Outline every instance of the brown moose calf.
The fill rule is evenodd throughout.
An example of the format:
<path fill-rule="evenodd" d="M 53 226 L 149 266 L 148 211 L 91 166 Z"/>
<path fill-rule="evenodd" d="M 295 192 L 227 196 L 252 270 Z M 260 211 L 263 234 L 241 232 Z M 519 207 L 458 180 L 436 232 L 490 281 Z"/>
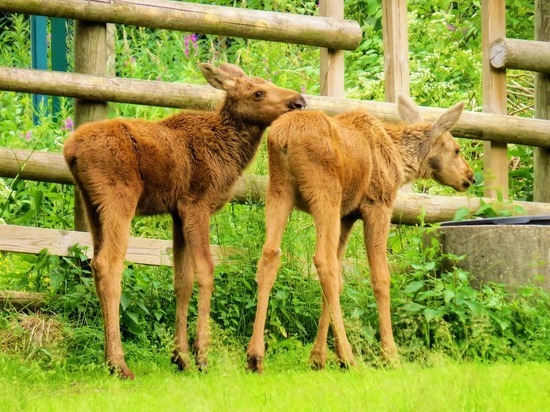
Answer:
<path fill-rule="evenodd" d="M 291 211 L 295 207 L 311 214 L 315 222 L 317 242 L 314 260 L 322 288 L 322 311 L 310 359 L 315 367 L 323 368 L 326 360 L 328 327 L 332 325 L 337 355 L 342 365 L 354 364 L 353 354 L 345 332 L 339 299 L 343 287 L 342 262 L 346 243 L 354 222 L 363 219 L 365 241 L 371 273 L 371 281 L 378 307 L 382 353 L 394 362 L 398 357 L 391 326 L 389 286 L 390 280 L 386 252 L 386 246 L 394 202 L 399 188 L 404 184 L 419 178 L 432 178 L 459 191 L 464 191 L 475 181 L 472 170 L 462 157 L 458 145 L 449 132 L 458 120 L 463 110 L 463 103 L 456 104 L 432 124 L 423 122 L 417 106 L 403 95 L 398 98 L 399 113 L 405 124 L 397 125 L 384 124 L 363 109 L 341 114 L 332 118 L 321 112 L 287 113 L 272 124 L 268 137 L 269 167 L 269 181 L 266 202 L 266 239 L 258 266 L 258 302 L 253 334 L 247 351 L 248 369 L 261 373 L 265 350 L 263 337 L 269 296 L 280 262 L 280 245 L 285 225 Z"/>
<path fill-rule="evenodd" d="M 218 112 L 183 112 L 159 121 L 116 119 L 85 124 L 72 134 L 64 145 L 63 153 L 82 196 L 93 240 L 94 252 L 91 266 L 104 320 L 106 361 L 113 370 L 126 379 L 135 377 L 125 362 L 120 334 L 119 311 L 121 292 L 121 278 L 132 218 L 137 214 L 171 213 L 173 221 L 174 286 L 177 304 L 175 349 L 171 360 L 181 369 L 189 367 L 187 333 L 188 308 L 195 272 L 199 288 L 197 335 L 195 342 L 196 362 L 200 369 L 206 368 L 209 339 L 208 324 L 213 283 L 213 264 L 209 247 L 209 224 L 211 215 L 230 199 L 234 183 L 254 156 L 265 129 L 280 115 L 305 106 L 305 100 L 299 93 L 278 87 L 258 77 L 248 77 L 238 66 L 223 64 L 218 68 L 208 64 L 201 64 L 200 68 L 207 81 L 214 87 L 226 91 L 225 101 Z"/>

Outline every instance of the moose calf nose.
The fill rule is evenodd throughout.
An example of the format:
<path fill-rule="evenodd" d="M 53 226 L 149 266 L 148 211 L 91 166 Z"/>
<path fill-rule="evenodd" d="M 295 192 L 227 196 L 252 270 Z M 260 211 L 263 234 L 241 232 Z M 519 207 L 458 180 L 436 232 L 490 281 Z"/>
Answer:
<path fill-rule="evenodd" d="M 299 110 L 305 108 L 307 104 L 305 100 L 301 95 L 297 100 L 293 101 L 290 105 L 290 108 Z"/>

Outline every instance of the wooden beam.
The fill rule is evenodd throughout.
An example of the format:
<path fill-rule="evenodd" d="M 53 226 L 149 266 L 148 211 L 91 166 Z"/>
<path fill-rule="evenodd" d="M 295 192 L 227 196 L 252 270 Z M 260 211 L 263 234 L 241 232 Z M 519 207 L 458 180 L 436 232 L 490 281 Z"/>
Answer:
<path fill-rule="evenodd" d="M 540 202 L 550 202 L 550 148 L 535 148 L 534 153 L 534 200 Z M 550 119 L 550 71 L 546 73 L 537 73 L 535 80 L 535 117 L 543 119 Z M 550 49 L 550 2 L 547 0 L 537 0 L 535 4 L 535 39 L 545 44 L 548 49 Z M 541 60 L 550 60 L 550 54 L 547 54 L 545 59 L 541 57 Z"/>
<path fill-rule="evenodd" d="M 92 101 L 107 101 L 168 107 L 207 110 L 212 110 L 223 100 L 224 92 L 219 91 L 208 85 L 192 85 L 155 81 L 150 81 L 75 73 L 64 73 L 60 72 L 0 67 L 0 90 L 30 93 L 39 93 L 77 98 Z"/>
<path fill-rule="evenodd" d="M 50 229 L 11 225 L 0 225 L 0 251 L 36 254 L 45 249 L 51 254 L 61 256 L 70 256 L 69 249 L 76 244 L 87 248 L 86 255 L 91 259 L 93 255 L 93 246 L 91 235 L 87 232 Z M 148 265 L 156 265 L 171 266 L 172 241 L 146 238 L 131 237 L 129 243 L 125 259 L 129 262 Z M 240 252 L 235 248 L 225 248 L 211 244 L 211 251 L 214 262 L 218 264 L 230 256 Z"/>
<path fill-rule="evenodd" d="M 383 29 L 385 88 L 385 100 L 388 102 L 396 102 L 399 94 L 410 95 L 409 71 L 409 52 L 408 33 L 407 10 L 407 0 L 382 0 L 383 16 Z M 413 185 L 410 183 L 403 186 L 400 190 L 408 193 L 413 192 Z"/>
<path fill-rule="evenodd" d="M 74 69 L 76 72 L 100 75 L 106 75 L 108 72 L 109 60 L 109 53 L 106 24 L 102 23 L 99 24 L 80 20 L 75 22 L 75 38 Z M 106 102 L 81 99 L 75 100 L 75 127 L 78 127 L 85 123 L 99 120 L 106 119 L 108 115 L 108 108 Z M 77 188 L 75 186 L 74 217 L 74 230 L 87 231 L 87 223 L 83 204 Z"/>
<path fill-rule="evenodd" d="M 517 201 L 511 201 L 499 202 L 492 198 L 473 198 L 465 196 L 441 196 L 412 193 L 403 193 L 399 192 L 397 197 L 392 216 L 392 223 L 414 225 L 419 223 L 419 217 L 425 212 L 424 223 L 435 223 L 452 220 L 459 209 L 466 208 L 472 216 L 483 204 L 488 204 L 493 205 L 495 210 L 506 210 L 511 211 L 524 210 L 526 215 L 546 215 L 550 214 L 550 204 L 548 203 Z"/>
<path fill-rule="evenodd" d="M 0 290 L 0 309 L 5 309 L 25 310 L 34 311 L 38 310 L 45 304 L 46 294 L 42 293 L 25 292 L 17 291 L 4 291 Z"/>
<path fill-rule="evenodd" d="M 344 78 L 345 74 L 344 61 L 344 51 L 333 48 L 321 48 L 320 53 L 320 94 L 324 96 L 340 97 L 344 97 L 345 87 Z M 344 0 L 320 0 L 319 5 L 319 12 L 321 16 L 339 19 L 344 19 Z"/>
<path fill-rule="evenodd" d="M 216 34 L 224 36 L 237 37 L 315 46 L 343 50 L 352 50 L 358 47 L 362 38 L 362 30 L 357 22 L 343 19 L 270 12 L 238 8 L 161 0 L 126 0 L 122 1 L 100 0 L 0 0 L 0 10 L 30 14 L 35 14 L 105 23 L 116 23 L 161 29 L 176 30 L 187 32 Z"/>
<path fill-rule="evenodd" d="M 499 38 L 505 37 L 505 0 L 482 0 L 482 50 L 483 108 L 486 113 L 507 114 L 506 71 L 494 69 L 491 65 L 489 52 L 491 44 Z M 484 170 L 485 196 L 495 198 L 500 194 L 503 198 L 508 199 L 508 167 L 507 144 L 492 141 L 484 143 Z"/>
<path fill-rule="evenodd" d="M 500 38 L 491 44 L 489 55 L 492 67 L 496 69 L 509 69 L 524 70 L 550 74 L 550 43 L 547 41 L 533 41 L 503 38 Z"/>
<path fill-rule="evenodd" d="M 454 219 L 454 215 L 459 208 L 466 207 L 473 213 L 481 206 L 481 202 L 490 203 L 492 199 L 482 199 L 459 196 L 448 197 L 444 196 L 431 196 L 419 194 L 399 192 L 393 215 L 393 222 L 403 224 L 417 224 L 423 209 L 427 211 L 425 221 L 431 223 Z M 27 150 L 17 150 L 0 148 L 0 177 L 13 177 L 17 175 L 23 179 L 72 184 L 72 177 L 60 154 L 43 152 L 31 152 Z M 264 202 L 267 183 L 267 176 L 245 175 L 236 182 L 233 201 L 240 203 L 255 203 L 260 204 Z M 544 203 L 522 202 L 510 202 L 510 205 L 519 206 L 525 210 L 527 214 L 550 214 L 550 204 Z M 25 166 L 21 172 L 19 164 L 24 160 Z"/>
<path fill-rule="evenodd" d="M 398 94 L 410 95 L 409 71 L 409 51 L 408 34 L 407 11 L 407 0 L 382 0 L 383 14 L 383 32 L 384 54 L 385 80 L 385 97 L 387 102 L 396 102 Z"/>
<path fill-rule="evenodd" d="M 46 94 L 86 99 L 182 108 L 188 109 L 211 110 L 221 103 L 224 93 L 206 85 L 192 85 L 79 74 L 0 67 L 0 90 L 4 90 L 30 93 L 34 91 Z M 522 117 L 473 112 L 464 112 L 453 132 L 457 136 L 501 143 L 512 143 L 543 147 L 550 147 L 550 122 L 546 120 L 521 118 Z M 399 120 L 396 104 L 392 103 L 338 98 L 321 96 L 306 96 L 309 109 L 322 110 L 331 115 L 360 108 L 368 110 L 382 120 L 394 122 Z M 420 111 L 426 120 L 432 121 L 444 113 L 445 109 L 425 107 L 421 107 Z"/>

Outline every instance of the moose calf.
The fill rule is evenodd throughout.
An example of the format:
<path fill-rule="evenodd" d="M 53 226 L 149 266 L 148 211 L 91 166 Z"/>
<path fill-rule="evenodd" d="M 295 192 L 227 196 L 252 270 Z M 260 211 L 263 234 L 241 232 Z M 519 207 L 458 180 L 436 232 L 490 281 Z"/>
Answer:
<path fill-rule="evenodd" d="M 273 123 L 268 134 L 269 180 L 266 202 L 266 239 L 258 266 L 258 302 L 253 334 L 247 351 L 248 369 L 261 373 L 264 354 L 264 331 L 269 295 L 275 280 L 281 257 L 280 246 L 284 228 L 290 213 L 294 207 L 311 214 L 315 223 L 317 241 L 314 261 L 322 288 L 322 311 L 310 359 L 315 367 L 323 368 L 326 360 L 328 327 L 332 325 L 337 355 L 342 365 L 354 365 L 354 360 L 351 347 L 346 336 L 339 300 L 343 285 L 342 264 L 345 246 L 354 222 L 361 218 L 364 223 L 364 236 L 371 273 L 371 282 L 378 306 L 382 353 L 392 361 L 398 359 L 391 326 L 390 307 L 390 276 L 387 262 L 386 247 L 393 206 L 399 187 L 418 178 L 432 178 L 459 191 L 464 191 L 475 181 L 472 170 L 462 157 L 458 145 L 449 132 L 458 120 L 463 110 L 463 103 L 456 104 L 432 124 L 422 121 L 418 107 L 404 95 L 398 98 L 398 109 L 404 124 L 398 125 L 384 124 L 364 110 L 357 110 L 331 117 L 316 111 L 286 114 Z"/>
<path fill-rule="evenodd" d="M 189 367 L 187 333 L 188 308 L 195 272 L 199 287 L 197 334 L 194 346 L 197 366 L 201 369 L 206 368 L 209 339 L 208 325 L 213 284 L 213 264 L 209 247 L 209 217 L 230 199 L 234 184 L 256 152 L 265 129 L 279 116 L 290 111 L 305 108 L 306 102 L 299 93 L 278 87 L 258 77 L 249 77 L 237 66 L 223 63 L 219 68 L 202 63 L 199 68 L 210 85 L 226 92 L 225 100 L 218 112 L 182 112 L 156 122 L 141 120 L 116 119 L 85 124 L 72 134 L 64 145 L 63 154 L 81 194 L 93 240 L 94 252 L 91 265 L 104 321 L 106 361 L 111 368 L 125 378 L 135 378 L 124 359 L 119 322 L 119 306 L 121 294 L 121 277 L 133 215 L 170 213 L 173 221 L 174 286 L 177 304 L 175 349 L 171 360 L 181 369 Z"/>

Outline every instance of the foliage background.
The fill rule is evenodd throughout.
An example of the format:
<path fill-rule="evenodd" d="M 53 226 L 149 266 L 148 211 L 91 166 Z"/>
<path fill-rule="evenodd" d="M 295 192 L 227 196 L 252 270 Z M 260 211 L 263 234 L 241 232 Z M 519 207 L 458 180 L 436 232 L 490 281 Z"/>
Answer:
<path fill-rule="evenodd" d="M 505 360 L 548 360 L 550 356 L 550 300 L 543 291 L 532 285 L 510 293 L 501 285 L 489 284 L 478 290 L 469 285 L 471 275 L 457 269 L 442 273 L 438 271 L 441 258 L 456 259 L 460 257 L 437 255 L 438 244 L 422 248 L 422 218 L 416 227 L 392 227 L 389 244 L 392 267 L 392 313 L 397 342 L 405 359 L 428 362 L 434 351 L 456 359 Z M 116 30 L 116 76 L 204 84 L 196 65 L 204 60 L 216 64 L 227 61 L 240 65 L 246 72 L 259 74 L 280 85 L 310 94 L 318 94 L 319 50 L 311 47 L 120 26 Z M 102 325 L 92 281 L 81 250 L 75 247 L 72 258 L 52 256 L 44 252 L 37 256 L 0 254 L 0 288 L 44 292 L 50 297 L 44 310 L 61 339 L 23 345 L 43 319 L 28 322 L 6 309 L 0 317 L 0 327 L 6 352 L 16 348 L 45 365 L 100 362 L 102 355 Z M 481 38 L 479 1 L 409 0 L 411 94 L 419 105 L 448 107 L 460 100 L 467 102 L 467 110 L 481 110 Z M 212 305 L 213 335 L 217 337 L 214 350 L 228 344 L 243 350 L 251 331 L 255 307 L 255 270 L 264 237 L 263 205 L 250 203 L 243 205 L 229 204 L 211 220 L 211 242 L 223 245 L 238 245 L 245 252 L 215 269 L 216 287 Z M 270 353 L 276 354 L 309 344 L 314 339 L 320 306 L 320 291 L 312 265 L 314 230 L 310 217 L 296 212 L 291 216 L 283 241 L 283 264 L 271 297 L 268 316 L 267 337 Z M 145 349 L 169 353 L 174 327 L 174 300 L 170 268 L 129 265 L 125 271 L 121 304 L 123 332 L 129 359 L 142 359 Z M 68 229 L 72 228 L 73 189 L 69 186 L 9 179 L 0 179 L 0 218 L 4 223 Z M 31 95 L 0 92 L 0 146 L 60 152 L 64 140 L 74 128 L 72 100 L 62 98 L 62 111 L 55 120 L 43 107 L 40 125 L 33 125 Z M 378 363 L 378 320 L 369 278 L 360 225 L 356 226 L 347 251 L 346 282 L 342 298 L 350 341 L 366 363 Z M 350 0 L 345 3 L 346 18 L 359 20 L 365 37 L 357 50 L 346 53 L 346 93 L 349 98 L 383 100 L 383 52 L 380 0 Z M 30 68 L 29 18 L 21 15 L 10 15 L 0 20 L 0 66 Z M 526 200 L 532 199 L 532 149 L 510 144 L 511 198 Z M 533 37 L 533 4 L 527 0 L 507 1 L 507 37 L 529 39 Z M 509 75 L 510 88 L 509 111 L 518 115 L 533 116 L 532 74 L 521 73 Z M 317 14 L 315 1 L 218 1 L 214 4 L 307 14 Z M 170 219 L 164 216 L 134 219 L 133 235 L 170 239 Z M 157 119 L 174 111 L 170 109 L 121 104 L 109 104 L 109 115 Z M 459 143 L 476 170 L 477 186 L 470 191 L 469 197 L 483 194 L 481 142 L 464 140 Z M 267 174 L 267 156 L 264 144 L 247 173 Z M 419 182 L 416 191 L 451 195 L 451 191 L 429 182 Z M 189 318 L 194 321 L 196 304 L 194 300 Z"/>

